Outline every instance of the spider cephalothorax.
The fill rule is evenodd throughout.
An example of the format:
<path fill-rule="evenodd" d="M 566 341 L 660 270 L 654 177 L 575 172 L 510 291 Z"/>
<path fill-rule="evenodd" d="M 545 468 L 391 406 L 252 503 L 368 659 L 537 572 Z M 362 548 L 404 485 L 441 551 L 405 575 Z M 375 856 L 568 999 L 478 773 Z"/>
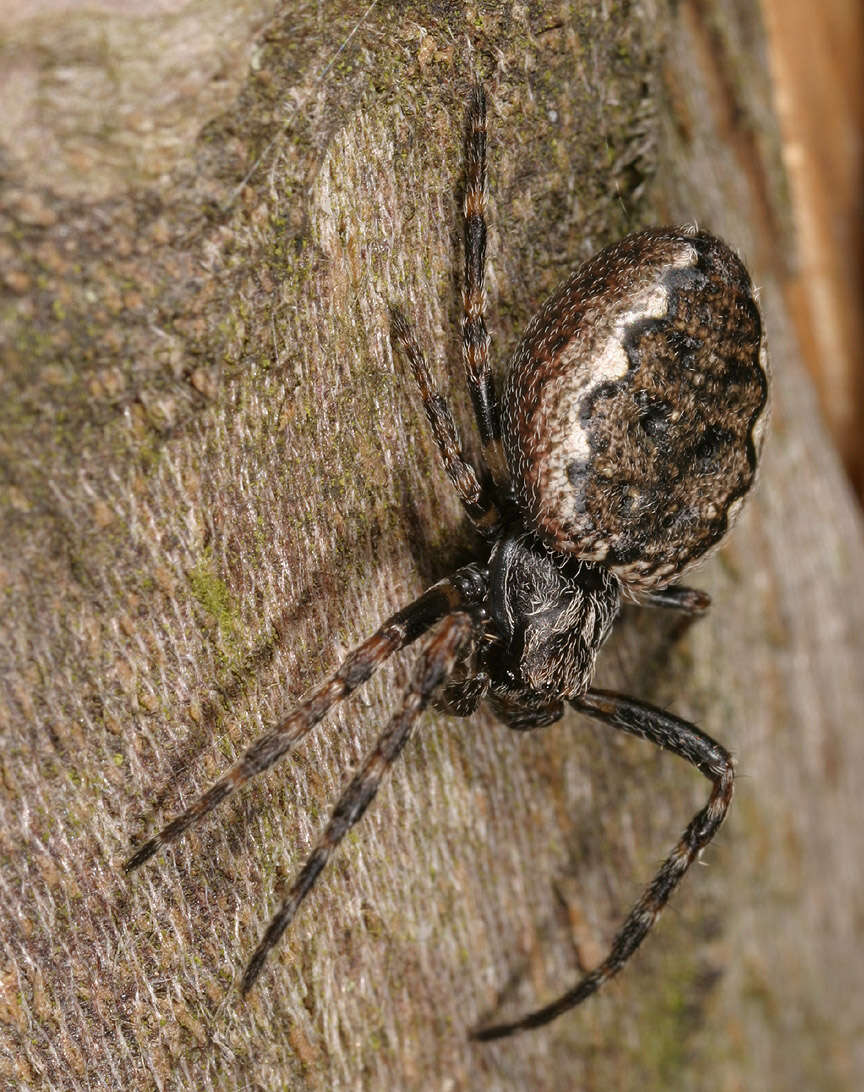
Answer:
<path fill-rule="evenodd" d="M 711 794 L 626 919 L 604 961 L 553 1003 L 519 1020 L 474 1031 L 476 1039 L 492 1039 L 547 1022 L 586 998 L 621 968 L 646 935 L 675 886 L 721 825 L 733 795 L 733 762 L 727 751 L 688 722 L 644 703 L 590 687 L 596 656 L 616 617 L 623 595 L 637 596 L 642 604 L 699 615 L 710 605 L 705 593 L 672 584 L 722 538 L 753 482 L 766 418 L 768 376 L 759 311 L 747 271 L 729 247 L 705 232 L 662 227 L 629 235 L 576 270 L 532 319 L 510 362 L 501 408 L 494 389 L 485 321 L 486 106 L 479 84 L 470 97 L 466 143 L 463 360 L 484 454 L 479 470 L 464 456 L 450 411 L 433 383 L 423 354 L 401 310 L 391 311 L 391 339 L 412 367 L 444 466 L 474 527 L 486 542 L 478 557 L 395 614 L 275 729 L 257 740 L 234 767 L 126 862 L 131 871 L 295 746 L 330 709 L 362 683 L 394 652 L 429 633 L 400 708 L 336 806 L 326 831 L 261 940 L 242 978 L 245 994 L 341 838 L 369 806 L 387 769 L 405 745 L 416 719 L 431 700 L 455 715 L 468 716 L 484 699 L 507 727 L 529 731 L 561 718 L 566 706 L 677 753 L 711 780 Z"/>

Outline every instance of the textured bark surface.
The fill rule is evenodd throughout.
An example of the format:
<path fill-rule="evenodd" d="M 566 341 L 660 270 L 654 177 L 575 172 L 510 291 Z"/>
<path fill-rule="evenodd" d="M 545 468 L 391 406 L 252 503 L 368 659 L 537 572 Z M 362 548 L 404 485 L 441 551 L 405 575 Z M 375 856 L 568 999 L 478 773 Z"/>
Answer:
<path fill-rule="evenodd" d="M 188 4 L 182 15 L 89 6 L 73 16 L 19 15 L 7 38 L 14 76 L 0 90 L 23 118 L 17 134 L 5 128 L 2 234 L 2 668 L 0 1075 L 8 1087 L 603 1089 L 851 1088 L 862 1084 L 860 794 L 864 693 L 864 533 L 802 370 L 784 304 L 783 275 L 793 253 L 761 35 L 750 4 L 574 3 L 547 5 L 339 4 L 336 17 L 316 5 L 256 6 Z M 428 713 L 389 782 L 317 888 L 247 1003 L 239 1001 L 235 980 L 353 767 L 378 733 L 412 662 L 408 651 L 322 725 L 298 753 L 128 880 L 118 868 L 129 847 L 195 794 L 385 615 L 470 555 L 474 545 L 439 465 L 408 377 L 388 349 L 387 303 L 403 301 L 470 435 L 459 361 L 458 202 L 464 97 L 475 64 L 491 95 L 490 322 L 500 363 L 543 298 L 573 265 L 630 228 L 696 220 L 742 250 L 762 290 L 776 378 L 773 421 L 759 490 L 723 549 L 694 580 L 716 597 L 714 611 L 675 642 L 671 620 L 629 610 L 604 653 L 598 680 L 688 715 L 738 753 L 740 778 L 732 817 L 630 967 L 603 995 L 544 1030 L 483 1048 L 466 1042 L 466 1027 L 555 995 L 600 956 L 636 893 L 707 794 L 707 783 L 678 761 L 573 715 L 537 734 L 510 734 L 484 713 L 464 722 Z M 171 56 L 179 60 L 154 74 L 132 58 Z"/>
<path fill-rule="evenodd" d="M 864 94 L 864 8 L 858 0 L 825 0 L 817 8 L 807 0 L 760 0 L 768 39 L 775 100 L 783 143 L 783 157 L 797 229 L 795 270 L 786 291 L 792 300 L 790 312 L 808 370 L 814 378 L 829 429 L 860 498 L 864 500 L 864 236 Z"/>

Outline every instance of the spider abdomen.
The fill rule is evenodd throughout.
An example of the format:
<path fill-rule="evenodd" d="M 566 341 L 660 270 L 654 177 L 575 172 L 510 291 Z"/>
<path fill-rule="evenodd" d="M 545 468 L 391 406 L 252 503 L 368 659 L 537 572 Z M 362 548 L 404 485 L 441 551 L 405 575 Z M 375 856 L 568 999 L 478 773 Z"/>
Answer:
<path fill-rule="evenodd" d="M 754 480 L 766 415 L 768 379 L 760 313 L 750 278 L 740 259 L 724 244 L 707 233 L 667 228 L 635 233 L 600 252 L 573 273 L 533 318 L 511 361 L 503 399 L 502 434 L 513 486 L 524 519 L 554 551 L 604 563 L 626 584 L 641 590 L 669 583 L 722 538 Z"/>

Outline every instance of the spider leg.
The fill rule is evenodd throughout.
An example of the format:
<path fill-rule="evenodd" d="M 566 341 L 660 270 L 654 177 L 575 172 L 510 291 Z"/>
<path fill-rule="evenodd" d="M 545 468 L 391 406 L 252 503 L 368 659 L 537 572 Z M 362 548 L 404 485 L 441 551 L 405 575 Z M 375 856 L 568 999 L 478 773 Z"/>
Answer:
<path fill-rule="evenodd" d="M 666 588 L 656 589 L 643 594 L 640 599 L 640 605 L 679 611 L 685 614 L 696 616 L 700 616 L 706 613 L 711 604 L 711 597 L 704 591 L 684 586 L 671 586 Z"/>
<path fill-rule="evenodd" d="M 684 586 L 673 586 L 665 588 L 652 590 L 640 599 L 640 606 L 660 608 L 667 612 L 675 612 L 678 616 L 676 623 L 672 626 L 669 635 L 673 641 L 680 640 L 696 620 L 706 614 L 711 604 L 710 596 L 705 591 Z"/>
<path fill-rule="evenodd" d="M 612 692 L 592 689 L 580 698 L 570 701 L 577 710 L 617 728 L 645 739 L 684 758 L 702 772 L 714 784 L 708 803 L 691 821 L 677 844 L 626 919 L 604 961 L 554 1002 L 513 1022 L 477 1029 L 470 1036 L 478 1041 L 504 1037 L 518 1031 L 543 1025 L 585 1000 L 619 971 L 645 938 L 675 888 L 692 863 L 713 838 L 724 819 L 732 798 L 734 777 L 732 757 L 725 749 L 690 723 L 656 708 Z"/>
<path fill-rule="evenodd" d="M 470 640 L 475 623 L 468 613 L 458 612 L 449 616 L 435 635 L 431 637 L 419 660 L 399 711 L 395 714 L 336 805 L 324 834 L 304 865 L 287 897 L 267 928 L 243 975 L 241 990 L 244 996 L 255 982 L 266 958 L 294 917 L 302 901 L 312 888 L 332 853 L 352 826 L 360 819 L 376 794 L 383 778 L 408 741 L 416 720 L 428 703 L 433 692 L 448 676 Z"/>
<path fill-rule="evenodd" d="M 424 355 L 403 313 L 395 306 L 391 311 L 391 340 L 407 357 L 415 380 L 419 388 L 428 420 L 446 471 L 469 518 L 480 534 L 489 539 L 494 538 L 501 526 L 501 517 L 490 484 L 482 484 L 475 469 L 463 453 L 457 429 L 446 401 L 434 384 Z"/>
<path fill-rule="evenodd" d="M 258 738 L 247 750 L 241 759 L 190 806 L 135 852 L 123 865 L 127 873 L 139 867 L 163 846 L 175 840 L 251 778 L 264 771 L 299 743 L 336 703 L 344 699 L 358 686 L 363 683 L 395 652 L 414 641 L 444 617 L 461 608 L 479 603 L 485 594 L 486 572 L 476 565 L 468 565 L 432 587 L 411 604 L 394 614 L 369 638 L 349 654 L 332 676 L 313 690 L 300 705 L 272 731 Z"/>
<path fill-rule="evenodd" d="M 466 181 L 464 199 L 464 269 L 462 337 L 462 353 L 468 387 L 482 442 L 484 460 L 497 484 L 502 485 L 509 481 L 501 443 L 499 412 L 489 357 L 490 336 L 485 323 L 486 297 L 485 289 L 487 174 L 486 143 L 487 139 L 486 100 L 482 85 L 478 82 L 473 86 L 469 101 L 464 152 Z"/>

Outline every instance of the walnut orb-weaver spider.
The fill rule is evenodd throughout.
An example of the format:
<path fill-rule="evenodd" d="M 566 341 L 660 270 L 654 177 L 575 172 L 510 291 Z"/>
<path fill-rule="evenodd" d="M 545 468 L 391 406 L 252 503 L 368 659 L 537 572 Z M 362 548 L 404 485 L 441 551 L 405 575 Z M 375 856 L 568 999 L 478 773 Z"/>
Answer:
<path fill-rule="evenodd" d="M 394 614 L 273 730 L 253 743 L 236 765 L 125 863 L 130 872 L 297 745 L 322 718 L 398 650 L 430 633 L 399 708 L 337 804 L 328 827 L 263 936 L 242 977 L 244 995 L 342 838 L 370 804 L 384 775 L 407 742 L 418 716 L 431 701 L 463 718 L 485 700 L 499 720 L 516 731 L 539 728 L 560 719 L 566 706 L 680 755 L 712 782 L 710 796 L 627 917 L 604 960 L 555 1001 L 515 1021 L 475 1030 L 471 1037 L 487 1041 L 546 1023 L 588 997 L 619 971 L 643 940 L 683 875 L 716 833 L 733 798 L 733 760 L 723 747 L 683 719 L 632 698 L 590 687 L 596 658 L 625 596 L 696 617 L 710 606 L 707 594 L 671 583 L 721 540 L 754 480 L 766 418 L 768 375 L 759 310 L 747 270 L 729 248 L 706 232 L 663 227 L 631 234 L 579 267 L 533 317 L 510 363 L 501 402 L 495 393 L 485 321 L 486 102 L 479 83 L 470 94 L 465 145 L 463 361 L 483 450 L 479 468 L 466 459 L 448 406 L 434 385 L 423 353 L 400 309 L 391 310 L 391 342 L 407 357 L 444 465 L 470 521 L 485 543 L 480 556 Z"/>

